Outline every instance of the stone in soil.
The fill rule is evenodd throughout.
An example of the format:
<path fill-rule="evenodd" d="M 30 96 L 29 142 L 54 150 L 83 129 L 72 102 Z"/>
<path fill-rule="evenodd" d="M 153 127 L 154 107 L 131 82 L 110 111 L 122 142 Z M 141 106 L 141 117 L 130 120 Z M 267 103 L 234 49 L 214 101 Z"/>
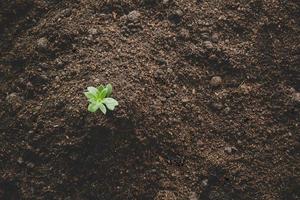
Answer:
<path fill-rule="evenodd" d="M 8 104 L 9 104 L 12 109 L 12 110 L 16 111 L 18 109 L 22 106 L 22 100 L 20 96 L 16 93 L 12 93 L 8 95 L 7 94 L 6 100 Z"/>
<path fill-rule="evenodd" d="M 211 41 L 204 41 L 204 43 L 203 43 L 205 48 L 209 50 L 213 49 L 214 47 Z"/>
<path fill-rule="evenodd" d="M 300 92 L 295 92 L 294 94 L 293 92 L 292 98 L 294 101 L 299 102 L 300 102 Z"/>
<path fill-rule="evenodd" d="M 208 179 L 204 179 L 202 182 L 202 185 L 206 187 L 208 184 Z"/>
<path fill-rule="evenodd" d="M 186 103 L 190 101 L 190 99 L 186 97 L 181 100 L 183 101 L 181 102 Z"/>
<path fill-rule="evenodd" d="M 179 36 L 184 39 L 189 39 L 190 38 L 190 34 L 188 30 L 184 28 L 182 28 L 179 32 Z"/>
<path fill-rule="evenodd" d="M 212 103 L 211 106 L 214 110 L 221 110 L 223 108 L 223 104 L 216 102 L 214 103 Z"/>
<path fill-rule="evenodd" d="M 211 36 L 212 42 L 217 43 L 219 38 L 217 33 L 213 33 L 212 38 Z"/>
<path fill-rule="evenodd" d="M 49 41 L 48 40 L 46 37 L 43 37 L 37 40 L 37 47 L 40 49 L 47 49 Z"/>
<path fill-rule="evenodd" d="M 88 30 L 89 34 L 94 35 L 96 35 L 98 32 L 96 28 L 92 28 Z"/>
<path fill-rule="evenodd" d="M 222 78 L 219 76 L 215 76 L 211 78 L 213 79 L 210 80 L 210 85 L 214 87 L 217 87 L 221 85 L 222 83 Z"/>
<path fill-rule="evenodd" d="M 224 112 L 225 114 L 229 114 L 230 110 L 231 111 L 230 107 L 225 107 Z"/>
<path fill-rule="evenodd" d="M 161 2 L 165 5 L 169 3 L 171 1 L 169 0 L 164 0 Z"/>
<path fill-rule="evenodd" d="M 24 162 L 22 157 L 19 157 L 17 160 L 18 163 L 21 164 Z"/>
<path fill-rule="evenodd" d="M 189 200 L 198 200 L 197 194 L 195 192 L 191 192 L 190 197 L 189 195 Z"/>
<path fill-rule="evenodd" d="M 141 13 L 137 11 L 132 11 L 127 15 L 127 19 L 130 21 L 131 21 L 135 22 L 139 20 L 141 16 Z"/>
<path fill-rule="evenodd" d="M 224 151 L 229 154 L 234 153 L 232 152 L 237 152 L 238 151 L 236 147 L 225 147 Z"/>

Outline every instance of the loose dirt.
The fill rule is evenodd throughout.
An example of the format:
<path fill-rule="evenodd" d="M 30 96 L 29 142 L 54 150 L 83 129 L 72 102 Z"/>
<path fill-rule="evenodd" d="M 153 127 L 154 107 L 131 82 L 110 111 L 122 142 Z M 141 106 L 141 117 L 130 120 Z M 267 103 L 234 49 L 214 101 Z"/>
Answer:
<path fill-rule="evenodd" d="M 62 0 L 1 0 L 0 7 L 0 199 L 132 199 L 181 200 L 278 199 L 295 200 L 300 198 L 299 126 L 300 118 L 300 2 L 296 0 L 235 0 L 229 1 L 207 0 Z M 103 83 L 110 83 L 114 86 L 113 96 L 120 104 L 115 111 L 105 115 L 99 112 L 94 114 L 87 112 L 88 103 L 83 93 L 87 86 L 96 86 Z"/>

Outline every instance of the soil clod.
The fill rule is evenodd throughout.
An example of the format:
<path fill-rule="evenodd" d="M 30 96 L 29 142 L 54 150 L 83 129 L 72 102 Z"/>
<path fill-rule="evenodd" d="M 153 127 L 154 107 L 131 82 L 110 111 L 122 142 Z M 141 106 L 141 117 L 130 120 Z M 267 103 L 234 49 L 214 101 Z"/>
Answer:
<path fill-rule="evenodd" d="M 22 98 L 16 93 L 12 93 L 6 96 L 6 100 L 9 105 L 13 111 L 16 111 L 21 108 L 22 104 Z"/>
<path fill-rule="evenodd" d="M 43 37 L 37 40 L 37 47 L 42 50 L 46 50 L 48 47 L 49 42 L 47 38 L 45 37 Z"/>
<path fill-rule="evenodd" d="M 210 85 L 214 87 L 217 87 L 222 85 L 222 78 L 219 76 L 215 76 L 213 77 L 212 77 L 210 81 Z"/>

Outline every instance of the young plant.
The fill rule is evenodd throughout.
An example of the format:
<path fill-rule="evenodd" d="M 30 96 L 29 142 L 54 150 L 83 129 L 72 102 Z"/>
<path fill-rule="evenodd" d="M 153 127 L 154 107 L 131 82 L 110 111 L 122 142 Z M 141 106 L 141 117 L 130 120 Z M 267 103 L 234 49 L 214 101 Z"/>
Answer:
<path fill-rule="evenodd" d="M 101 85 L 98 87 L 88 87 L 87 90 L 89 91 L 85 92 L 84 93 L 86 97 L 87 97 L 89 102 L 88 111 L 92 112 L 96 112 L 99 108 L 100 109 L 102 113 L 106 114 L 107 110 L 108 109 L 113 111 L 118 104 L 118 103 L 116 100 L 108 96 L 110 96 L 112 92 L 112 86 L 113 85 L 109 84 L 105 86 Z"/>

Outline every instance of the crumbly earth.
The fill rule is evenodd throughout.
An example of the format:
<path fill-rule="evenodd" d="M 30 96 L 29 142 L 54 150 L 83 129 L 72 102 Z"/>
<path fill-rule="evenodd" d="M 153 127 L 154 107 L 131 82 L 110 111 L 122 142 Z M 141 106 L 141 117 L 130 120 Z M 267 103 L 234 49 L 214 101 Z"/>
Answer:
<path fill-rule="evenodd" d="M 253 199 L 272 200 L 276 199 L 295 200 L 300 198 L 299 122 L 300 115 L 300 2 L 296 0 L 233 0 L 229 1 L 209 0 L 42 0 L 1 0 L 0 7 L 0 199 L 99 199 L 212 200 Z M 102 83 L 111 83 L 114 87 L 113 96 L 120 104 L 116 110 L 105 115 L 99 112 L 92 114 L 87 111 L 87 100 L 83 94 L 87 86 L 96 86 Z"/>

